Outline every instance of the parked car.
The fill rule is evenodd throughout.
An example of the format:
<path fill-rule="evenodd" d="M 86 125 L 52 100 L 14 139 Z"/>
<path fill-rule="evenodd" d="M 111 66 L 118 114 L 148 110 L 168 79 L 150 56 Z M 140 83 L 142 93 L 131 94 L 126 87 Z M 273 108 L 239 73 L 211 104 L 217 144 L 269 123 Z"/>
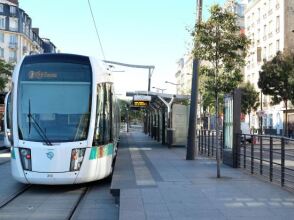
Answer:
<path fill-rule="evenodd" d="M 241 122 L 241 131 L 242 133 L 241 137 L 241 141 L 242 143 L 246 142 L 251 143 L 252 141 L 251 133 L 250 131 L 249 124 L 245 122 Z"/>

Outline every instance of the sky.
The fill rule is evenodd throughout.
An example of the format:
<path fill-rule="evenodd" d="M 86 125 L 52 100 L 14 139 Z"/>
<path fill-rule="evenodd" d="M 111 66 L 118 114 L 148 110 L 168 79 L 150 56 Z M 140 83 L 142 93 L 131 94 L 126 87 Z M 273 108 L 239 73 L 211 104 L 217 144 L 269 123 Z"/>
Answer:
<path fill-rule="evenodd" d="M 138 65 L 154 65 L 155 69 L 152 75 L 151 86 L 166 89 L 166 93 L 175 93 L 175 86 L 170 84 L 166 84 L 165 81 L 175 82 L 175 74 L 177 70 L 176 62 L 193 47 L 190 32 L 194 25 L 196 17 L 196 0 L 125 0 L 121 1 L 117 0 L 90 0 L 93 12 L 104 52 L 105 57 L 103 56 L 95 30 L 87 0 L 19 0 L 20 6 L 32 19 L 32 25 L 40 29 L 39 36 L 49 38 L 56 46 L 60 52 L 71 53 L 93 56 L 99 59 L 103 59 Z M 146 91 L 148 86 L 148 70 L 128 68 L 116 66 L 115 70 L 124 72 L 114 72 L 113 75 L 117 94 L 125 95 L 125 91 Z M 204 19 L 208 17 L 207 8 L 214 3 L 223 4 L 224 0 L 203 0 L 204 10 Z"/>

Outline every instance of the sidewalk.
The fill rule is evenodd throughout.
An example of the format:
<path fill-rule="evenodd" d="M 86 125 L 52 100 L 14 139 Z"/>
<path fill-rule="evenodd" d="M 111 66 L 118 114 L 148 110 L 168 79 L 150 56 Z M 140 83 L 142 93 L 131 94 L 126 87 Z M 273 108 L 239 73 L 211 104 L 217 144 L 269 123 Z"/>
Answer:
<path fill-rule="evenodd" d="M 264 219 L 268 220 L 275 219 L 292 219 L 294 215 L 294 194 L 286 191 L 280 187 L 263 181 L 244 173 L 242 170 L 234 169 L 224 165 L 221 168 L 221 172 L 222 178 L 216 179 L 216 164 L 214 160 L 203 158 L 199 158 L 194 161 L 185 161 L 186 148 L 174 148 L 170 149 L 153 140 L 147 135 L 135 131 L 128 133 L 122 133 L 121 138 L 116 165 L 111 185 L 111 190 L 113 194 L 119 195 L 119 216 L 121 220 L 159 219 L 163 220 L 167 219 L 182 220 L 209 219 L 221 220 L 226 219 Z"/>

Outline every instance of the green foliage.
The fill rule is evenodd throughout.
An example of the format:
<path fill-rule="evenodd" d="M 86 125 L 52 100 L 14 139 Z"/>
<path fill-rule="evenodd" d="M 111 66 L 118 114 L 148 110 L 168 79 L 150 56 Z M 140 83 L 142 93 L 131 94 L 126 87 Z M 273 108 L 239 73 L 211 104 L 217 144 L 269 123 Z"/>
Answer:
<path fill-rule="evenodd" d="M 3 92 L 6 86 L 9 81 L 9 79 L 12 75 L 12 73 L 14 66 L 12 64 L 8 63 L 1 59 L 0 60 L 0 91 Z"/>
<path fill-rule="evenodd" d="M 143 116 L 144 112 L 144 109 L 136 110 L 134 110 L 130 109 L 131 103 L 132 102 L 128 100 L 124 100 L 120 99 L 118 100 L 119 104 L 121 117 L 121 121 L 123 122 L 127 122 L 127 115 L 129 115 L 129 119 L 130 121 L 134 121 L 139 122 L 137 121 L 142 121 Z"/>
<path fill-rule="evenodd" d="M 259 73 L 259 77 L 258 86 L 262 90 L 263 94 L 272 96 L 272 104 L 279 104 L 282 100 L 286 104 L 289 99 L 294 104 L 294 54 L 289 54 L 278 52 L 274 58 L 270 61 L 265 62 L 262 67 Z"/>
<path fill-rule="evenodd" d="M 173 103 L 181 104 L 186 106 L 190 105 L 190 100 L 188 99 L 184 99 L 186 100 L 177 101 Z"/>
<path fill-rule="evenodd" d="M 198 58 L 202 61 L 206 61 L 202 66 L 200 72 L 200 91 L 203 97 L 204 110 L 205 109 L 212 106 L 212 102 L 221 97 L 226 93 L 230 92 L 240 84 L 243 78 L 242 69 L 245 64 L 245 60 L 246 52 L 250 42 L 249 41 L 244 34 L 241 34 L 240 29 L 236 23 L 236 16 L 230 12 L 225 11 L 219 5 L 213 5 L 210 10 L 211 16 L 206 22 L 202 22 L 196 25 L 194 34 L 195 46 L 193 52 L 194 56 Z"/>
<path fill-rule="evenodd" d="M 247 82 L 242 84 L 241 84 L 240 88 L 242 91 L 241 108 L 241 112 L 245 114 L 250 114 L 253 109 L 255 112 L 260 104 L 259 101 L 259 92 L 257 92 L 253 85 L 249 82 Z"/>
<path fill-rule="evenodd" d="M 195 26 L 196 31 L 194 35 L 195 41 L 194 56 L 202 60 L 208 61 L 210 64 L 203 73 L 207 76 L 205 83 L 206 89 L 216 92 L 229 92 L 236 87 L 242 80 L 242 74 L 241 70 L 245 63 L 244 59 L 246 55 L 246 50 L 249 44 L 249 41 L 244 34 L 240 34 L 240 29 L 236 24 L 236 16 L 230 12 L 224 11 L 219 5 L 215 5 L 210 8 L 211 16 L 206 22 L 205 21 Z"/>
<path fill-rule="evenodd" d="M 120 110 L 121 120 L 123 122 L 125 122 L 127 118 L 127 113 L 130 103 L 130 102 L 126 100 L 118 99 L 119 106 Z"/>
<path fill-rule="evenodd" d="M 264 63 L 259 74 L 259 78 L 258 85 L 259 87 L 265 95 L 271 95 L 272 104 L 278 104 L 282 101 L 284 102 L 286 110 L 285 127 L 285 134 L 287 137 L 288 129 L 288 101 L 294 102 L 294 54 L 285 52 L 284 53 L 278 52 L 274 58 L 270 61 Z"/>

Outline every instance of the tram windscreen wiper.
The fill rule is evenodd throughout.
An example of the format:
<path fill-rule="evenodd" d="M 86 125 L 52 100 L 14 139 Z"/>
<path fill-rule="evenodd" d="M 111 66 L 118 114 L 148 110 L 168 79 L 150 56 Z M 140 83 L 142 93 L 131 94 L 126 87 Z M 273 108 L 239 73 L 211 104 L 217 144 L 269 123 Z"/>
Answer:
<path fill-rule="evenodd" d="M 46 135 L 46 134 L 35 119 L 34 118 L 31 113 L 31 104 L 29 99 L 29 111 L 27 117 L 28 115 L 29 121 L 29 132 L 30 134 L 31 126 L 31 118 L 33 121 L 33 125 L 35 129 L 40 136 L 47 145 L 52 146 L 52 143 L 51 142 Z"/>

